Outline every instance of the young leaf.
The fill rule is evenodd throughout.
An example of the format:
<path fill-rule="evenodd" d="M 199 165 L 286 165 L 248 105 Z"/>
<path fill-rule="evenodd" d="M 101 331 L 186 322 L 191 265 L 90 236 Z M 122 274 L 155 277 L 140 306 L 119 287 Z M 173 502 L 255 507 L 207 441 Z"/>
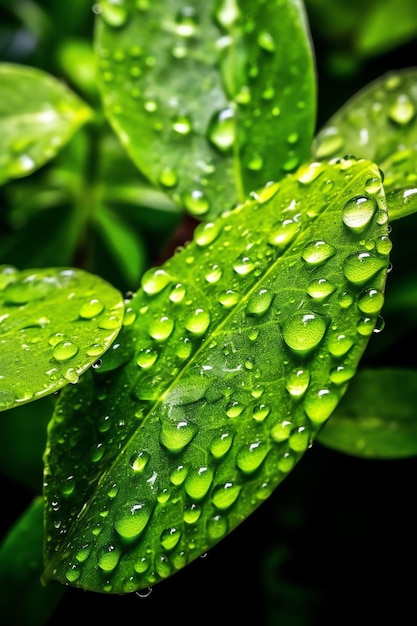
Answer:
<path fill-rule="evenodd" d="M 42 70 L 15 64 L 1 63 L 0 68 L 0 89 L 2 96 L 0 106 L 0 183 L 29 174 L 53 158 L 72 136 L 76 130 L 91 117 L 91 109 L 62 83 Z"/>
<path fill-rule="evenodd" d="M 123 318 L 123 299 L 120 293 L 101 278 L 78 269 L 55 268 L 19 271 L 12 266 L 0 266 L 0 410 L 8 409 L 49 394 L 67 384 L 76 382 L 81 374 L 87 369 L 105 352 L 119 332 Z"/>
<path fill-rule="evenodd" d="M 179 0 L 156 0 L 138 3 L 133 0 L 124 0 L 123 5 L 104 0 L 100 4 L 96 35 L 96 46 L 104 106 L 113 127 L 140 170 L 155 184 L 166 190 L 178 204 L 197 217 L 211 218 L 243 201 L 249 192 L 292 171 L 309 156 L 315 123 L 315 81 L 313 57 L 302 3 L 297 0 L 259 4 L 246 0 L 196 0 L 186 6 Z"/>
<path fill-rule="evenodd" d="M 358 93 L 328 121 L 315 138 L 313 151 L 316 158 L 321 159 L 352 154 L 359 158 L 367 158 L 377 163 L 384 173 L 384 185 L 389 208 L 390 220 L 410 214 L 417 210 L 417 177 L 416 173 L 417 153 L 417 68 L 411 68 L 400 71 L 390 72 L 373 82 Z"/>
<path fill-rule="evenodd" d="M 260 191 L 255 199 L 214 221 L 198 225 L 192 242 L 160 268 L 153 268 L 143 276 L 141 289 L 131 303 L 137 315 L 127 337 L 128 348 L 134 333 L 134 355 L 116 369 L 100 374 L 100 369 L 62 393 L 50 426 L 45 464 L 46 532 L 46 577 L 92 590 L 119 593 L 146 587 L 170 575 L 211 547 L 249 515 L 289 473 L 338 403 L 372 333 L 382 304 L 388 256 L 387 217 L 382 186 L 365 191 L 367 180 L 379 177 L 378 167 L 366 161 L 345 160 L 329 165 L 315 163 Z"/>
<path fill-rule="evenodd" d="M 397 368 L 393 369 L 360 370 L 352 382 L 345 396 L 328 422 L 318 436 L 318 441 L 324 445 L 344 453 L 359 457 L 385 459 L 404 458 L 417 455 L 417 413 L 416 404 L 417 370 Z"/>

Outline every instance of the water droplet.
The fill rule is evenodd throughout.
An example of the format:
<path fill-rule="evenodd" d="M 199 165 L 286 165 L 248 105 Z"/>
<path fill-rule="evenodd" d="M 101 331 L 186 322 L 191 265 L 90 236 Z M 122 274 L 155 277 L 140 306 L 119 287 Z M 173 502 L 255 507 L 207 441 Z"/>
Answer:
<path fill-rule="evenodd" d="M 368 193 L 373 194 L 375 194 L 379 192 L 381 188 L 382 182 L 380 177 L 379 177 L 373 176 L 375 177 L 370 177 L 365 183 L 365 189 Z"/>
<path fill-rule="evenodd" d="M 336 287 L 329 281 L 325 278 L 319 278 L 311 281 L 307 289 L 307 293 L 316 301 L 322 301 L 326 299 L 335 291 Z"/>
<path fill-rule="evenodd" d="M 77 345 L 71 341 L 67 340 L 59 341 L 55 346 L 53 352 L 53 356 L 56 360 L 61 362 L 69 360 L 77 354 L 79 349 Z"/>
<path fill-rule="evenodd" d="M 226 516 L 217 515 L 207 520 L 207 533 L 210 538 L 214 541 L 219 540 L 227 534 L 228 530 L 228 522 Z"/>
<path fill-rule="evenodd" d="M 235 121 L 235 115 L 233 109 L 229 108 L 226 108 L 215 114 L 212 118 L 209 125 L 207 134 L 209 139 L 214 146 L 223 153 L 228 152 L 232 148 L 235 141 L 236 134 Z"/>
<path fill-rule="evenodd" d="M 237 401 L 233 401 L 227 406 L 226 411 L 226 415 L 230 418 L 235 418 L 239 416 L 245 408 L 243 404 Z"/>
<path fill-rule="evenodd" d="M 175 353 L 177 357 L 183 360 L 185 360 L 189 358 L 191 354 L 192 350 L 192 344 L 188 338 L 183 338 L 181 341 L 180 339 L 177 345 L 176 343 Z"/>
<path fill-rule="evenodd" d="M 160 539 L 161 544 L 164 549 L 169 551 L 176 547 L 181 537 L 181 532 L 175 527 L 165 529 L 161 534 Z"/>
<path fill-rule="evenodd" d="M 202 336 L 207 330 L 209 326 L 211 320 L 209 312 L 201 308 L 197 308 L 186 320 L 184 325 L 186 329 L 194 335 L 198 336 Z"/>
<path fill-rule="evenodd" d="M 211 486 L 213 478 L 213 472 L 208 466 L 202 466 L 189 472 L 186 479 L 184 486 L 186 492 L 193 500 L 199 500 L 205 497 Z"/>
<path fill-rule="evenodd" d="M 276 424 L 271 428 L 270 435 L 273 440 L 278 443 L 288 440 L 292 430 L 293 426 L 291 422 L 287 420 L 283 420 L 283 421 Z"/>
<path fill-rule="evenodd" d="M 77 565 L 73 565 L 68 569 L 66 570 L 65 575 L 66 578 L 68 582 L 72 583 L 76 582 L 79 578 L 81 574 L 81 572 L 78 566 Z"/>
<path fill-rule="evenodd" d="M 352 379 L 355 374 L 355 369 L 348 367 L 340 365 L 331 370 L 330 375 L 330 379 L 333 383 L 338 385 L 343 384 L 347 382 Z"/>
<path fill-rule="evenodd" d="M 322 389 L 315 392 L 314 391 L 308 392 L 304 400 L 303 405 L 305 411 L 310 420 L 316 424 L 320 424 L 327 420 L 337 405 L 340 399 L 338 394 L 328 389 Z"/>
<path fill-rule="evenodd" d="M 270 411 L 270 407 L 264 404 L 259 404 L 254 407 L 252 413 L 253 417 L 257 422 L 261 422 L 269 415 Z"/>
<path fill-rule="evenodd" d="M 302 184 L 307 185 L 314 181 L 321 175 L 325 168 L 322 162 L 313 162 L 306 164 L 302 165 L 297 171 L 296 176 L 297 180 Z"/>
<path fill-rule="evenodd" d="M 336 253 L 336 249 L 331 245 L 321 240 L 308 243 L 304 248 L 301 255 L 304 261 L 310 265 L 315 266 L 320 265 L 325 262 L 329 259 Z"/>
<path fill-rule="evenodd" d="M 246 256 L 244 256 L 239 259 L 233 264 L 233 268 L 236 273 L 242 276 L 244 276 L 248 274 L 254 270 L 256 266 L 254 262 L 252 262 L 250 258 Z"/>
<path fill-rule="evenodd" d="M 169 298 L 172 302 L 177 303 L 181 302 L 185 296 L 186 292 L 184 285 L 178 283 L 172 287 L 169 296 Z"/>
<path fill-rule="evenodd" d="M 177 486 L 181 485 L 184 481 L 188 473 L 188 469 L 186 466 L 180 465 L 174 469 L 171 473 L 170 476 L 170 480 L 173 485 Z"/>
<path fill-rule="evenodd" d="M 376 199 L 365 196 L 357 196 L 347 201 L 343 208 L 342 217 L 344 224 L 351 230 L 358 233 L 363 232 L 370 223 L 378 207 Z"/>
<path fill-rule="evenodd" d="M 153 509 L 151 502 L 136 502 L 121 507 L 117 515 L 114 526 L 116 531 L 122 539 L 129 542 L 135 540 L 145 529 L 150 519 Z"/>
<path fill-rule="evenodd" d="M 81 306 L 79 313 L 80 317 L 84 319 L 92 319 L 101 313 L 104 309 L 104 305 L 96 298 L 92 298 Z"/>
<path fill-rule="evenodd" d="M 238 292 L 229 289 L 223 292 L 219 295 L 219 302 L 226 308 L 230 308 L 234 306 L 239 302 L 240 298 L 240 294 Z"/>
<path fill-rule="evenodd" d="M 150 368 L 154 364 L 158 357 L 158 351 L 148 348 L 146 349 L 142 349 L 138 354 L 136 360 L 137 365 L 144 369 Z"/>
<path fill-rule="evenodd" d="M 184 510 L 183 518 L 185 523 L 189 524 L 191 525 L 196 523 L 200 517 L 201 515 L 201 507 L 193 503 L 193 504 Z"/>
<path fill-rule="evenodd" d="M 174 327 L 174 320 L 164 315 L 157 318 L 152 321 L 149 327 L 149 335 L 153 338 L 158 341 L 164 341 L 170 336 L 173 331 Z"/>
<path fill-rule="evenodd" d="M 160 173 L 158 179 L 161 185 L 169 189 L 175 187 L 178 183 L 178 178 L 177 174 L 173 169 L 169 167 L 165 167 Z"/>
<path fill-rule="evenodd" d="M 361 285 L 367 282 L 377 275 L 386 264 L 384 260 L 379 257 L 374 255 L 369 252 L 361 252 L 363 251 L 353 253 L 346 258 L 344 265 L 344 274 L 347 280 L 355 285 Z"/>
<path fill-rule="evenodd" d="M 144 557 L 140 557 L 139 559 L 135 561 L 134 566 L 135 573 L 142 574 L 148 570 L 149 566 L 149 561 Z M 146 589 L 136 593 L 141 596 L 139 597 L 146 597 L 149 595 L 148 590 L 149 592 L 149 588 Z M 143 592 L 146 595 L 142 595 Z"/>
<path fill-rule="evenodd" d="M 236 456 L 236 463 L 238 468 L 245 474 L 249 474 L 257 470 L 261 465 L 269 452 L 269 448 L 263 441 L 258 441 L 241 447 Z"/>
<path fill-rule="evenodd" d="M 149 460 L 150 456 L 147 451 L 141 451 L 131 456 L 129 463 L 130 467 L 136 472 L 143 472 Z"/>
<path fill-rule="evenodd" d="M 296 452 L 303 452 L 308 449 L 309 443 L 309 431 L 303 426 L 298 427 L 298 428 L 291 432 L 288 442 L 290 449 Z"/>
<path fill-rule="evenodd" d="M 214 458 L 219 459 L 226 455 L 230 449 L 232 445 L 233 441 L 233 437 L 230 433 L 226 432 L 213 438 L 210 444 L 210 451 Z"/>
<path fill-rule="evenodd" d="M 197 433 L 198 427 L 184 418 L 177 421 L 178 422 L 164 421 L 162 424 L 160 435 L 160 443 L 173 454 L 177 454 L 183 451 L 185 448 L 191 441 Z"/>
<path fill-rule="evenodd" d="M 97 563 L 100 569 L 105 572 L 109 572 L 113 571 L 116 567 L 119 561 L 121 555 L 121 551 L 113 545 L 111 544 L 107 546 L 104 546 L 99 550 L 97 558 Z"/>
<path fill-rule="evenodd" d="M 384 303 L 384 296 L 382 292 L 376 289 L 371 288 L 364 291 L 359 295 L 358 302 L 358 307 L 363 313 L 371 315 L 379 313 Z"/>
<path fill-rule="evenodd" d="M 192 128 L 191 120 L 185 115 L 177 115 L 173 120 L 172 127 L 174 131 L 180 135 L 187 135 L 191 132 Z"/>
<path fill-rule="evenodd" d="M 315 150 L 315 156 L 320 159 L 328 158 L 332 156 L 343 148 L 344 142 L 343 138 L 339 130 L 335 127 L 327 127 L 324 131 L 319 134 L 317 144 Z"/>
<path fill-rule="evenodd" d="M 227 30 L 236 22 L 240 15 L 240 10 L 238 5 L 237 0 L 220 0 L 217 7 L 215 11 L 215 16 L 218 22 L 221 26 Z"/>
<path fill-rule="evenodd" d="M 290 349 L 300 354 L 306 354 L 318 347 L 323 338 L 327 328 L 325 320 L 320 316 L 311 312 L 299 312 L 290 317 L 284 324 L 282 331 L 284 341 Z"/>
<path fill-rule="evenodd" d="M 290 373 L 287 378 L 286 383 L 286 388 L 290 395 L 296 398 L 302 397 L 307 390 L 310 382 L 310 375 L 309 371 L 301 368 L 299 368 Z"/>
<path fill-rule="evenodd" d="M 356 327 L 357 331 L 361 336 L 368 337 L 374 332 L 374 328 L 376 320 L 374 317 L 370 317 L 366 316 L 366 317 L 360 319 L 358 322 Z"/>
<path fill-rule="evenodd" d="M 286 219 L 273 226 L 270 234 L 268 238 L 268 243 L 281 250 L 282 250 L 293 240 L 295 236 L 298 232 L 300 227 L 299 223 L 295 221 L 290 219 Z"/>
<path fill-rule="evenodd" d="M 103 19 L 108 25 L 117 28 L 124 26 L 127 20 L 128 15 L 124 0 L 102 0 L 100 4 L 100 12 Z"/>
<path fill-rule="evenodd" d="M 380 254 L 384 256 L 388 256 L 392 249 L 392 243 L 388 236 L 382 236 L 376 239 L 376 251 Z"/>
<path fill-rule="evenodd" d="M 211 497 L 213 503 L 216 508 L 220 510 L 225 510 L 231 507 L 235 503 L 239 496 L 242 487 L 231 482 L 227 482 L 222 485 L 219 485 L 214 488 Z"/>
<path fill-rule="evenodd" d="M 198 27 L 199 21 L 197 12 L 195 8 L 191 6 L 186 6 L 181 8 L 178 12 L 176 16 L 176 25 L 175 29 L 177 34 L 183 37 L 187 38 L 196 36 L 198 31 Z"/>
<path fill-rule="evenodd" d="M 200 223 L 196 228 L 194 232 L 194 237 L 195 241 L 199 246 L 203 247 L 208 245 L 212 243 L 219 236 L 221 228 L 219 223 L 206 222 L 208 223 Z"/>
<path fill-rule="evenodd" d="M 142 289 L 149 295 L 155 295 L 159 293 L 171 282 L 171 278 L 168 273 L 164 270 L 160 268 L 152 268 L 147 270 L 142 277 L 141 282 Z"/>
<path fill-rule="evenodd" d="M 270 307 L 273 299 L 273 294 L 266 289 L 261 289 L 254 293 L 249 297 L 246 307 L 246 314 L 248 315 L 260 317 L 266 313 Z"/>
<path fill-rule="evenodd" d="M 293 468 L 296 462 L 296 457 L 293 453 L 289 452 L 285 452 L 280 458 L 277 465 L 278 470 L 286 474 L 290 472 Z"/>
<path fill-rule="evenodd" d="M 275 51 L 276 48 L 274 39 L 272 35 L 268 32 L 266 31 L 260 31 L 258 35 L 258 37 L 257 41 L 259 46 L 264 50 L 271 53 Z"/>
<path fill-rule="evenodd" d="M 205 214 L 209 209 L 209 203 L 203 191 L 196 189 L 185 193 L 183 196 L 183 200 L 185 208 L 194 216 L 200 216 Z"/>
<path fill-rule="evenodd" d="M 350 307 L 352 305 L 353 301 L 353 295 L 349 292 L 345 290 L 344 290 L 339 294 L 338 299 L 338 303 L 341 308 L 346 309 Z"/>
<path fill-rule="evenodd" d="M 407 125 L 415 116 L 416 112 L 413 102 L 407 94 L 399 94 L 394 103 L 390 107 L 388 113 L 390 119 L 395 123 L 401 126 Z"/>
<path fill-rule="evenodd" d="M 330 335 L 327 344 L 328 349 L 332 356 L 336 357 L 340 357 L 345 355 L 350 349 L 354 344 L 354 340 L 350 336 L 343 333 L 335 334 Z"/>

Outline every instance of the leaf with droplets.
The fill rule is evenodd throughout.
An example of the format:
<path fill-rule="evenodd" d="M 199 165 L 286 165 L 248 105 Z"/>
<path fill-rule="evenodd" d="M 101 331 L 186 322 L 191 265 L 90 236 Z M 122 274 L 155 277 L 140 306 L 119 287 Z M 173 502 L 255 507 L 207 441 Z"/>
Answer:
<path fill-rule="evenodd" d="M 109 347 L 121 328 L 124 313 L 123 299 L 119 291 L 99 277 L 77 269 L 50 268 L 19 271 L 11 266 L 0 266 L 0 410 L 8 409 L 54 392 L 69 383 L 75 383 L 81 374 L 93 364 Z"/>
<path fill-rule="evenodd" d="M 46 534 L 46 580 L 52 578 L 87 589 L 120 594 L 144 588 L 172 574 L 213 546 L 263 502 L 296 464 L 340 400 L 375 327 L 381 307 L 389 254 L 388 223 L 382 185 L 367 189 L 368 180 L 379 177 L 378 167 L 367 161 L 342 160 L 336 164 L 306 164 L 294 174 L 259 191 L 255 198 L 212 222 L 202 223 L 195 229 L 193 241 L 163 265 L 145 272 L 141 288 L 131 302 L 130 324 L 120 342 L 127 342 L 112 365 L 91 372 L 61 394 L 50 426 L 45 463 Z"/>
<path fill-rule="evenodd" d="M 0 183 L 30 174 L 55 156 L 58 152 L 69 140 L 77 129 L 91 117 L 91 109 L 74 93 L 65 85 L 52 76 L 39 69 L 14 64 L 2 63 L 0 67 L 0 89 L 2 95 L 0 105 Z"/>
<path fill-rule="evenodd" d="M 154 183 L 166 191 L 178 204 L 197 217 L 211 218 L 243 201 L 249 192 L 292 171 L 309 156 L 315 123 L 315 80 L 313 56 L 302 4 L 297 0 L 261 4 L 243 0 L 194 1 L 186 6 L 179 0 L 156 0 L 139 4 L 133 0 L 115 3 L 105 0 L 100 3 L 96 36 L 96 48 L 104 106 L 113 127 L 138 167 Z"/>
<path fill-rule="evenodd" d="M 417 68 L 411 68 L 399 71 L 390 72 L 371 83 L 357 94 L 332 117 L 320 131 L 314 141 L 313 153 L 319 159 L 325 159 L 352 154 L 359 158 L 367 158 L 377 163 L 384 173 L 384 186 L 391 220 L 417 212 Z"/>
<path fill-rule="evenodd" d="M 368 369 L 359 371 L 341 402 L 328 422 L 318 436 L 318 441 L 324 445 L 350 455 L 366 458 L 388 459 L 403 458 L 417 455 L 417 412 L 416 408 L 417 370 L 395 368 L 393 369 Z"/>

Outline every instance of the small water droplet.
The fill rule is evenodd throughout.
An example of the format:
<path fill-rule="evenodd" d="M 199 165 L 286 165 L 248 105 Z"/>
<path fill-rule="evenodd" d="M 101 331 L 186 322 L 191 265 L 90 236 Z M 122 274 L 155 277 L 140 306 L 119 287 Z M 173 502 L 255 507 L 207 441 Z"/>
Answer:
<path fill-rule="evenodd" d="M 258 422 L 261 422 L 269 415 L 270 411 L 270 407 L 264 404 L 259 404 L 254 407 L 252 411 L 253 418 Z"/>
<path fill-rule="evenodd" d="M 193 503 L 193 504 L 184 510 L 183 518 L 185 523 L 189 524 L 190 525 L 194 524 L 197 522 L 201 515 L 201 507 Z"/>
<path fill-rule="evenodd" d="M 290 219 L 286 219 L 274 225 L 270 234 L 268 238 L 268 243 L 281 250 L 282 250 L 293 240 L 295 236 L 298 232 L 300 228 L 300 224 L 295 221 Z"/>
<path fill-rule="evenodd" d="M 252 293 L 248 300 L 245 311 L 247 315 L 259 317 L 263 315 L 267 312 L 271 305 L 273 298 L 273 294 L 266 289 L 261 289 L 253 294 Z"/>
<path fill-rule="evenodd" d="M 384 294 L 380 291 L 376 289 L 371 288 L 364 291 L 359 295 L 358 302 L 358 307 L 363 313 L 371 315 L 374 314 L 378 314 L 382 307 L 384 303 Z"/>
<path fill-rule="evenodd" d="M 197 308 L 186 320 L 184 325 L 187 330 L 194 335 L 198 336 L 202 336 L 207 330 L 209 326 L 211 319 L 209 312 L 201 308 Z"/>
<path fill-rule="evenodd" d="M 161 534 L 160 539 L 161 544 L 164 549 L 169 551 L 176 547 L 181 537 L 181 533 L 180 530 L 174 527 L 165 529 Z"/>
<path fill-rule="evenodd" d="M 226 455 L 230 449 L 233 442 L 233 437 L 230 433 L 226 432 L 213 438 L 210 444 L 210 451 L 213 456 L 217 459 L 219 459 Z"/>
<path fill-rule="evenodd" d="M 370 223 L 378 207 L 376 199 L 365 196 L 357 196 L 347 201 L 343 208 L 342 217 L 344 224 L 351 230 L 358 233 L 363 232 Z"/>
<path fill-rule="evenodd" d="M 136 360 L 137 365 L 144 369 L 149 369 L 154 364 L 158 357 L 158 351 L 148 348 L 140 350 L 138 354 Z"/>
<path fill-rule="evenodd" d="M 309 432 L 306 427 L 300 426 L 291 432 L 288 442 L 290 449 L 296 452 L 300 453 L 304 452 L 308 448 L 310 440 L 309 436 Z"/>
<path fill-rule="evenodd" d="M 315 151 L 315 156 L 320 159 L 328 158 L 332 156 L 343 148 L 344 142 L 343 138 L 338 128 L 331 126 L 333 127 L 327 127 L 324 131 L 319 134 L 317 143 Z"/>
<path fill-rule="evenodd" d="M 190 497 L 194 500 L 200 500 L 206 496 L 211 486 L 213 478 L 213 473 L 212 469 L 206 466 L 202 466 L 189 472 L 185 481 L 184 488 L 189 497 Z"/>
<path fill-rule="evenodd" d="M 354 344 L 354 340 L 350 336 L 343 333 L 336 333 L 331 335 L 330 334 L 327 344 L 328 349 L 332 356 L 337 357 L 341 357 L 345 355 L 351 348 Z"/>
<path fill-rule="evenodd" d="M 274 39 L 272 35 L 272 34 L 267 31 L 260 31 L 258 35 L 257 41 L 259 46 L 264 50 L 271 53 L 275 51 L 276 47 Z"/>
<path fill-rule="evenodd" d="M 114 523 L 115 529 L 119 536 L 125 541 L 130 542 L 136 540 L 139 535 L 144 531 L 150 519 L 153 509 L 152 503 L 144 501 L 146 502 L 136 502 L 125 505 L 120 508 Z"/>
<path fill-rule="evenodd" d="M 181 302 L 185 296 L 186 292 L 184 285 L 178 283 L 172 287 L 169 296 L 169 298 L 172 302 L 177 303 Z"/>
<path fill-rule="evenodd" d="M 345 383 L 352 379 L 355 374 L 355 369 L 346 366 L 340 365 L 331 370 L 330 375 L 330 380 L 335 384 L 340 385 Z"/>
<path fill-rule="evenodd" d="M 172 334 L 174 327 L 174 320 L 164 315 L 153 320 L 150 325 L 148 332 L 151 337 L 158 341 L 164 341 Z"/>
<path fill-rule="evenodd" d="M 188 467 L 187 467 L 183 465 L 180 465 L 177 467 L 171 472 L 170 477 L 170 481 L 173 485 L 177 486 L 181 485 L 184 481 L 188 473 Z"/>
<path fill-rule="evenodd" d="M 104 309 L 104 305 L 97 298 L 93 298 L 88 301 L 82 304 L 79 313 L 80 317 L 84 319 L 92 319 L 101 313 Z"/>
<path fill-rule="evenodd" d="M 208 212 L 209 208 L 209 204 L 208 200 L 203 191 L 196 189 L 184 193 L 183 198 L 184 206 L 192 215 L 199 216 L 203 215 Z"/>
<path fill-rule="evenodd" d="M 230 418 L 235 418 L 239 416 L 245 408 L 243 404 L 237 401 L 233 401 L 227 406 L 226 411 L 226 415 Z"/>
<path fill-rule="evenodd" d="M 279 422 L 272 427 L 270 433 L 271 438 L 277 443 L 280 443 L 289 439 L 293 426 L 291 422 L 287 420 L 283 420 L 282 422 Z"/>
<path fill-rule="evenodd" d="M 234 271 L 241 276 L 245 276 L 254 270 L 256 266 L 254 262 L 250 258 L 246 256 L 242 256 L 241 258 L 236 261 L 233 265 Z"/>
<path fill-rule="evenodd" d="M 194 232 L 194 239 L 197 244 L 202 247 L 206 246 L 214 242 L 219 235 L 221 230 L 220 226 L 218 222 L 212 223 L 211 221 L 206 223 L 200 223 L 196 228 Z"/>
<path fill-rule="evenodd" d="M 237 292 L 233 290 L 230 289 L 223 292 L 219 295 L 219 302 L 226 308 L 230 308 L 234 306 L 239 302 L 240 298 L 240 294 Z"/>
<path fill-rule="evenodd" d="M 176 343 L 175 353 L 178 358 L 185 360 L 189 358 L 191 354 L 192 350 L 192 344 L 188 338 L 183 338 L 181 341 L 180 339 L 177 345 Z"/>
<path fill-rule="evenodd" d="M 227 482 L 223 484 L 216 486 L 213 490 L 211 496 L 212 501 L 214 505 L 217 509 L 222 511 L 228 509 L 235 503 L 239 496 L 242 487 L 231 482 Z"/>
<path fill-rule="evenodd" d="M 389 238 L 388 236 L 382 236 L 376 239 L 376 251 L 380 254 L 384 256 L 388 256 L 392 249 L 392 242 Z"/>
<path fill-rule="evenodd" d="M 214 541 L 218 540 L 227 534 L 228 530 L 228 521 L 226 516 L 217 515 L 210 518 L 207 522 L 207 532 L 209 537 Z"/>
<path fill-rule="evenodd" d="M 416 111 L 413 102 L 407 94 L 399 94 L 396 99 L 390 107 L 388 113 L 390 120 L 399 125 L 404 126 L 408 124 L 415 117 Z"/>
<path fill-rule="evenodd" d="M 214 264 L 205 275 L 205 280 L 209 283 L 213 284 L 219 281 L 222 275 L 222 271 L 218 264 Z"/>
<path fill-rule="evenodd" d="M 285 452 L 278 461 L 277 467 L 279 471 L 285 474 L 289 473 L 295 465 L 296 461 L 296 457 L 293 452 Z"/>
<path fill-rule="evenodd" d="M 131 456 L 129 463 L 130 467 L 136 472 L 143 472 L 150 458 L 149 452 L 145 451 L 141 451 Z"/>
<path fill-rule="evenodd" d="M 164 167 L 160 173 L 158 179 L 160 184 L 165 187 L 169 189 L 175 187 L 178 183 L 178 176 L 176 172 L 172 168 L 168 167 Z"/>
<path fill-rule="evenodd" d="M 160 443 L 169 451 L 174 454 L 177 454 L 183 451 L 188 445 L 197 433 L 198 427 L 184 418 L 175 422 L 167 421 L 163 421 L 160 433 Z"/>
<path fill-rule="evenodd" d="M 269 452 L 269 448 L 263 441 L 256 441 L 250 444 L 242 446 L 239 450 L 236 456 L 236 462 L 237 466 L 243 473 L 248 474 L 252 473 L 260 467 Z"/>
<path fill-rule="evenodd" d="M 379 257 L 367 252 L 360 251 L 350 254 L 345 261 L 344 266 L 344 274 L 347 280 L 355 285 L 360 285 L 364 284 L 373 278 L 386 266 L 386 262 Z"/>
<path fill-rule="evenodd" d="M 302 184 L 307 185 L 314 181 L 321 175 L 325 168 L 322 162 L 313 162 L 306 164 L 300 166 L 296 173 L 296 177 L 298 182 Z"/>
<path fill-rule="evenodd" d="M 327 328 L 327 324 L 323 317 L 311 312 L 300 312 L 293 315 L 284 323 L 282 331 L 284 340 L 288 347 L 295 352 L 301 354 L 306 354 L 318 347 L 324 336 Z"/>
<path fill-rule="evenodd" d="M 188 135 L 192 129 L 192 125 L 191 121 L 188 116 L 184 115 L 177 115 L 173 120 L 172 127 L 174 131 L 180 135 Z"/>
<path fill-rule="evenodd" d="M 142 289 L 149 295 L 155 295 L 159 293 L 171 282 L 171 278 L 168 273 L 164 270 L 160 268 L 152 268 L 147 270 L 142 277 L 141 282 Z"/>
<path fill-rule="evenodd" d="M 307 390 L 310 382 L 310 375 L 309 371 L 301 368 L 299 368 L 290 373 L 287 378 L 286 383 L 286 388 L 290 395 L 296 398 L 302 397 Z"/>
<path fill-rule="evenodd" d="M 79 349 L 77 345 L 73 342 L 68 340 L 60 341 L 55 345 L 53 352 L 53 356 L 56 360 L 61 362 L 69 360 L 73 358 L 77 354 Z"/>
<path fill-rule="evenodd" d="M 336 288 L 334 284 L 333 284 L 325 278 L 319 278 L 311 281 L 307 289 L 307 293 L 315 300 L 320 302 L 326 299 L 334 292 Z"/>
<path fill-rule="evenodd" d="M 104 546 L 99 550 L 97 558 L 97 563 L 100 569 L 105 572 L 112 572 L 116 567 L 119 561 L 121 555 L 121 551 L 116 547 L 112 544 Z"/>
<path fill-rule="evenodd" d="M 235 116 L 233 109 L 229 108 L 226 108 L 215 114 L 211 120 L 208 128 L 207 135 L 211 143 L 220 151 L 224 153 L 230 151 L 234 144 L 236 135 Z"/>
<path fill-rule="evenodd" d="M 318 391 L 312 391 L 308 392 L 303 402 L 303 406 L 306 413 L 310 420 L 316 424 L 320 424 L 327 420 L 337 405 L 340 399 L 338 394 L 328 389 L 321 389 Z"/>
<path fill-rule="evenodd" d="M 127 20 L 128 14 L 125 4 L 125 0 L 101 0 L 100 5 L 100 13 L 103 19 L 109 26 L 117 28 L 124 26 Z"/>
<path fill-rule="evenodd" d="M 338 303 L 341 308 L 346 309 L 350 307 L 352 305 L 353 301 L 353 295 L 348 291 L 344 290 L 339 294 L 338 299 Z"/>

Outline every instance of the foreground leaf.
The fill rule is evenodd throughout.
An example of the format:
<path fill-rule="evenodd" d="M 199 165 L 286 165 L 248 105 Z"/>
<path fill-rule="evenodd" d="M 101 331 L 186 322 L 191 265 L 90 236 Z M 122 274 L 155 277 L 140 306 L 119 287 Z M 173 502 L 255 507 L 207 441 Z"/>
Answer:
<path fill-rule="evenodd" d="M 43 503 L 41 498 L 36 498 L 10 531 L 0 546 L 0 619 L 2 624 L 9 626 L 40 626 L 47 623 L 63 596 L 65 589 L 57 584 L 44 588 L 41 583 L 41 575 L 43 564 L 42 546 L 43 528 Z"/>
<path fill-rule="evenodd" d="M 87 369 L 105 352 L 120 330 L 123 318 L 123 299 L 119 291 L 100 278 L 78 269 L 55 268 L 19 271 L 14 267 L 0 266 L 0 410 L 8 409 L 51 393 L 69 383 L 75 383 L 83 372 Z"/>
<path fill-rule="evenodd" d="M 352 154 L 359 158 L 367 158 L 377 163 L 384 173 L 384 185 L 391 220 L 417 212 L 417 68 L 411 68 L 400 71 L 390 72 L 371 83 L 357 94 L 332 117 L 315 138 L 313 152 L 318 159 L 325 159 Z"/>
<path fill-rule="evenodd" d="M 218 542 L 264 501 L 295 465 L 341 398 L 375 326 L 382 303 L 389 248 L 387 216 L 382 186 L 366 193 L 366 182 L 379 176 L 378 168 L 369 162 L 348 160 L 330 165 L 316 163 L 259 192 L 256 201 L 249 202 L 214 222 L 198 225 L 192 242 L 160 268 L 150 269 L 143 277 L 142 288 L 131 302 L 130 327 L 118 369 L 96 370 L 62 393 L 49 428 L 45 467 L 46 529 L 46 578 L 96 591 L 122 593 L 146 587 L 174 573 Z"/>
<path fill-rule="evenodd" d="M 140 170 L 156 185 L 162 186 L 178 204 L 196 216 L 212 217 L 244 200 L 249 192 L 292 171 L 309 156 L 315 123 L 315 80 L 313 56 L 302 4 L 297 0 L 259 4 L 246 0 L 195 0 L 185 6 L 183 0 L 156 0 L 144 3 L 127 0 L 121 5 L 108 0 L 103 0 L 98 18 L 96 42 L 104 106 L 112 125 Z"/>
<path fill-rule="evenodd" d="M 357 457 L 384 459 L 404 458 L 417 455 L 417 408 L 416 401 L 417 379 L 417 370 L 394 368 L 396 369 L 365 370 L 358 372 L 343 400 L 336 409 L 332 417 L 319 434 L 318 441 L 331 448 Z"/>
<path fill-rule="evenodd" d="M 1 93 L 0 110 L 0 184 L 10 179 L 28 175 L 53 158 L 72 136 L 77 129 L 91 117 L 91 109 L 68 89 L 66 85 L 41 70 L 20 65 L 3 63 L 0 67 L 0 89 Z"/>

